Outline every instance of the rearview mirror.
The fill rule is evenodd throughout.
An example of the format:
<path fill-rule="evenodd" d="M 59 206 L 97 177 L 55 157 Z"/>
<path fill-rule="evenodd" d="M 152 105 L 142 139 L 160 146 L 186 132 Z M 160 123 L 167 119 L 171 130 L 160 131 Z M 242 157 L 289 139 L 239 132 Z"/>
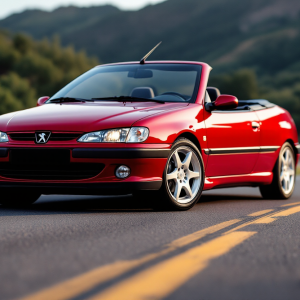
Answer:
<path fill-rule="evenodd" d="M 41 105 L 45 104 L 45 102 L 51 97 L 45 96 L 44 97 L 40 97 L 37 102 L 37 106 L 43 106 Z"/>
<path fill-rule="evenodd" d="M 220 95 L 215 101 L 215 102 L 210 103 L 206 103 L 205 107 L 207 111 L 220 110 L 228 110 L 235 109 L 238 105 L 238 100 L 235 96 L 227 95 Z"/>
<path fill-rule="evenodd" d="M 135 71 L 131 71 L 128 73 L 128 77 L 138 79 L 142 79 L 151 78 L 153 77 L 153 73 L 152 70 L 145 70 L 147 69 L 143 70 L 139 69 Z"/>

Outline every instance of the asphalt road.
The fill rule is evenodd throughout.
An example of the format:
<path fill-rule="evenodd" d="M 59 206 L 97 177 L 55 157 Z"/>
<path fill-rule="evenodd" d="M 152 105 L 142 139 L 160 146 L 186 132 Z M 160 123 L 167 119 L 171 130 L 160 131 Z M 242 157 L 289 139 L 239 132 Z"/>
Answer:
<path fill-rule="evenodd" d="M 71 299 L 193 299 L 197 300 L 224 299 L 232 300 L 257 299 L 300 299 L 300 185 L 297 185 L 293 197 L 287 201 L 262 200 L 257 188 L 243 188 L 216 190 L 204 193 L 201 200 L 192 210 L 185 212 L 156 212 L 134 206 L 130 203 L 130 197 L 42 196 L 38 202 L 26 210 L 0 208 L 0 299 L 52 300 Z"/>

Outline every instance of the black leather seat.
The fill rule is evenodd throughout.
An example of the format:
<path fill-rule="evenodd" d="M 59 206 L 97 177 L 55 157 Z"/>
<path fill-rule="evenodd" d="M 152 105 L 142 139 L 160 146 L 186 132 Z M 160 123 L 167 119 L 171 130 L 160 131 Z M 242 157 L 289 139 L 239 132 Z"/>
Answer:
<path fill-rule="evenodd" d="M 153 89 L 149 87 L 138 87 L 133 89 L 130 96 L 132 97 L 143 98 L 148 98 L 146 99 L 154 98 L 155 96 Z"/>
<path fill-rule="evenodd" d="M 207 87 L 207 89 L 206 89 L 212 102 L 214 102 L 220 95 L 221 94 L 219 89 L 214 87 Z"/>

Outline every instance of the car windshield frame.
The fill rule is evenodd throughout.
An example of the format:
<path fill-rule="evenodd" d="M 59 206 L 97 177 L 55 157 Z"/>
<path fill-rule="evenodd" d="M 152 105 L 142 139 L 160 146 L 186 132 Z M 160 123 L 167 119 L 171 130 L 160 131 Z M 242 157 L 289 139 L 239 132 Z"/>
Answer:
<path fill-rule="evenodd" d="M 53 102 L 54 99 L 68 97 L 68 93 L 69 93 L 79 85 L 84 82 L 88 80 L 94 76 L 98 73 L 106 73 L 121 72 L 125 72 L 121 69 L 128 67 L 136 68 L 136 70 L 152 69 L 153 70 L 164 70 L 164 66 L 168 72 L 168 66 L 171 72 L 173 67 L 175 68 L 174 72 L 179 71 L 195 71 L 197 72 L 194 84 L 193 92 L 190 99 L 185 99 L 185 101 L 167 100 L 161 100 L 167 103 L 169 102 L 190 103 L 195 103 L 197 98 L 203 69 L 201 64 L 189 63 L 172 62 L 168 63 L 162 62 L 156 63 L 148 63 L 144 64 L 132 63 L 117 64 L 98 66 L 88 71 L 75 79 L 68 84 L 47 100 L 46 104 L 54 103 Z M 130 97 L 122 94 L 122 98 L 124 98 L 124 102 L 130 102 L 130 99 L 126 100 L 126 97 L 130 98 Z M 151 102 L 151 100 L 162 95 L 155 96 L 157 97 L 146 99 L 143 100 Z M 95 103 L 96 102 L 106 101 L 99 99 L 95 99 Z M 110 101 L 114 101 L 115 96 L 112 96 Z M 103 69 L 103 72 L 99 71 L 99 70 Z M 175 98 L 174 96 L 169 98 Z M 105 70 L 107 68 L 108 72 Z"/>

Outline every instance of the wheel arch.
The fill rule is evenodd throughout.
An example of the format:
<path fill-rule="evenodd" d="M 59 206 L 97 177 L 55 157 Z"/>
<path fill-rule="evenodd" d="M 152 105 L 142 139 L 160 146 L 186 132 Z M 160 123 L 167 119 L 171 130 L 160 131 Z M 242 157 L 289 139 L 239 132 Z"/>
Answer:
<path fill-rule="evenodd" d="M 193 142 L 200 152 L 201 154 L 202 152 L 201 146 L 199 142 L 199 141 L 195 135 L 189 132 L 185 132 L 181 134 L 175 139 L 178 140 L 180 138 L 185 138 L 191 141 L 192 142 Z"/>
<path fill-rule="evenodd" d="M 285 143 L 289 143 L 293 149 L 294 151 L 295 161 L 297 161 L 297 158 L 298 150 L 295 146 L 294 141 L 291 139 L 287 139 L 285 142 Z"/>

